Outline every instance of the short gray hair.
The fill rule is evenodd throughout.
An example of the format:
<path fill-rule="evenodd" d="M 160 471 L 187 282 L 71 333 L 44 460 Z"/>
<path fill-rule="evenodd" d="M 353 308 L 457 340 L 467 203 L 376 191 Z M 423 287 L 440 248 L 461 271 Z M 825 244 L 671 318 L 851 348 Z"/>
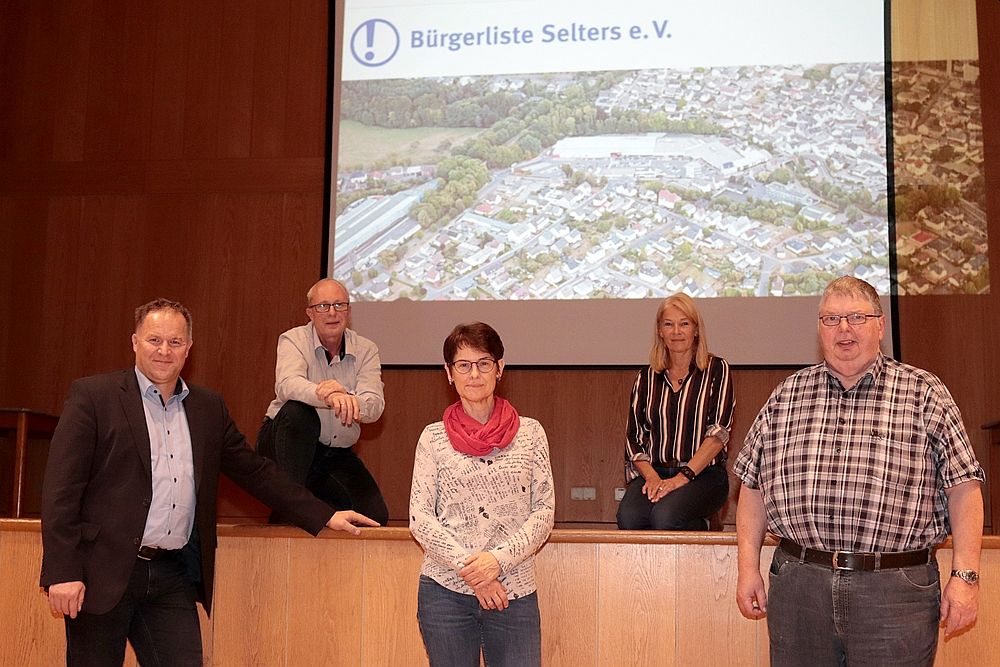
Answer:
<path fill-rule="evenodd" d="M 311 286 L 306 295 L 307 299 L 307 305 L 310 305 L 312 300 L 313 295 L 316 289 L 320 284 L 329 282 L 340 286 L 350 298 L 350 292 L 344 283 L 338 280 L 331 278 L 325 278 L 318 281 L 313 285 Z"/>
<path fill-rule="evenodd" d="M 878 293 L 872 285 L 861 279 L 851 276 L 841 276 L 830 282 L 824 290 L 820 304 L 822 305 L 830 296 L 835 295 L 857 297 L 867 301 L 873 308 L 874 314 L 882 315 L 883 311 Z"/>

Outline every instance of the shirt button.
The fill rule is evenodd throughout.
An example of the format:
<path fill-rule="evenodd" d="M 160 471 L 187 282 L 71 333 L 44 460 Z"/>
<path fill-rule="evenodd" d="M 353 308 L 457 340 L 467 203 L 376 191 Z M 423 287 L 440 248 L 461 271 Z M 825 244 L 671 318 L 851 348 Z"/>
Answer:
<path fill-rule="evenodd" d="M 177 478 L 173 478 L 173 480 L 176 484 L 177 481 Z"/>
<path fill-rule="evenodd" d="M 842 452 L 842 448 L 841 447 L 837 447 L 835 451 L 837 452 L 835 453 L 840 453 Z"/>
<path fill-rule="evenodd" d="M 838 422 L 841 424 L 845 424 L 846 422 L 847 421 L 843 418 L 838 418 Z"/>

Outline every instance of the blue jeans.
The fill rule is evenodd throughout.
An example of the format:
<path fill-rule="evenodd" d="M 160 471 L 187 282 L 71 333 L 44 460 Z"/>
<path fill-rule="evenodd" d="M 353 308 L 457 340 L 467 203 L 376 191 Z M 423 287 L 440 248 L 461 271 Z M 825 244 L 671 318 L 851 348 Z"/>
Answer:
<path fill-rule="evenodd" d="M 431 667 L 480 667 L 480 649 L 487 667 L 539 667 L 541 663 L 540 619 L 536 592 L 510 602 L 506 610 L 483 610 L 476 597 L 451 591 L 422 574 L 419 579 L 417 618 Z"/>
<path fill-rule="evenodd" d="M 66 660 L 70 667 L 119 667 L 124 663 L 126 639 L 132 645 L 140 665 L 159 665 L 201 667 L 203 663 L 200 627 L 195 601 L 195 587 L 186 574 L 183 560 L 172 557 L 153 561 L 136 560 L 127 588 L 120 602 L 109 612 L 102 614 L 80 613 L 75 620 L 65 615 L 67 645 Z"/>
<path fill-rule="evenodd" d="M 640 476 L 630 482 L 620 503 L 617 515 L 618 528 L 622 530 L 706 530 L 708 525 L 705 519 L 720 510 L 728 496 L 728 475 L 724 465 L 713 465 L 705 469 L 691 482 L 666 495 L 656 503 L 652 503 L 641 491 L 645 480 Z M 657 473 L 664 479 L 679 475 L 679 469 L 655 467 Z"/>
<path fill-rule="evenodd" d="M 775 552 L 770 569 L 767 618 L 770 641 L 770 658 L 772 667 L 797 666 L 822 667 L 829 665 L 871 666 L 880 665 L 905 666 L 932 665 L 936 654 L 940 600 L 940 577 L 936 561 L 912 567 L 875 571 L 833 571 L 831 567 L 803 562 L 779 548 Z"/>

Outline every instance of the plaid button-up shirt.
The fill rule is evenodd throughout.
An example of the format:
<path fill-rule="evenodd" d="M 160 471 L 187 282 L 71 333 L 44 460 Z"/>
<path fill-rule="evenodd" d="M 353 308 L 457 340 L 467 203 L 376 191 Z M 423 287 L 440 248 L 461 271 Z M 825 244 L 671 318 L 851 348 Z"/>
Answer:
<path fill-rule="evenodd" d="M 925 548 L 942 542 L 950 531 L 945 490 L 965 481 L 986 479 L 970 443 L 958 409 L 944 384 L 935 375 L 881 355 L 853 388 L 846 390 L 824 363 L 801 370 L 779 384 L 753 423 L 733 471 L 750 488 L 761 489 L 769 531 L 808 547 L 832 551 L 903 551 Z"/>

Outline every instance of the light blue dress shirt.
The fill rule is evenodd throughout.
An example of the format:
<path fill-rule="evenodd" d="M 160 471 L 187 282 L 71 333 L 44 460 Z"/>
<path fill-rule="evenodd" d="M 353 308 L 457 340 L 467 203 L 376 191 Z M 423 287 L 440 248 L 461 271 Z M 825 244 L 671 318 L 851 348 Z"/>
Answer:
<path fill-rule="evenodd" d="M 194 521 L 196 499 L 191 438 L 183 402 L 190 391 L 183 380 L 179 379 L 180 391 L 164 400 L 156 386 L 137 367 L 135 371 L 138 380 L 150 443 L 152 486 L 142 544 L 166 549 L 180 549 L 188 542 Z"/>

